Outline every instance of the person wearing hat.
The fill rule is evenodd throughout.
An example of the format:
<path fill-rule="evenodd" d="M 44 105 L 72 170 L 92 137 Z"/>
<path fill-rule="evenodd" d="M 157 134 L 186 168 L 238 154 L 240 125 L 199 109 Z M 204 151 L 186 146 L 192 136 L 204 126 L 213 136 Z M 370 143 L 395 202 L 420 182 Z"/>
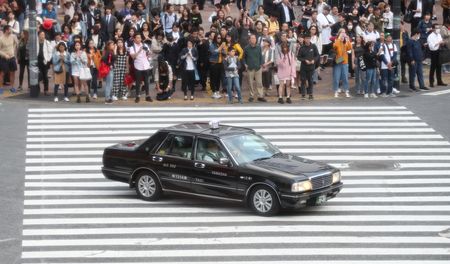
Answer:
<path fill-rule="evenodd" d="M 314 86 L 313 78 L 316 63 L 320 60 L 320 55 L 317 48 L 315 44 L 311 43 L 311 37 L 310 33 L 304 33 L 304 45 L 301 46 L 298 52 L 297 59 L 301 61 L 300 74 L 301 83 L 300 88 L 302 99 L 304 99 L 307 91 L 310 100 L 313 99 L 313 84 Z M 306 82 L 308 82 L 308 88 L 306 89 Z"/>

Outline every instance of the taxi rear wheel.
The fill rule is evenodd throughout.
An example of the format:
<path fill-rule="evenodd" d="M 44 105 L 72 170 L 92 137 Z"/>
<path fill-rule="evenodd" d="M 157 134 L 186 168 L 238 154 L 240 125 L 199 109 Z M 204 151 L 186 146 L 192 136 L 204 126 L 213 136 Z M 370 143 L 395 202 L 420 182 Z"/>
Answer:
<path fill-rule="evenodd" d="M 159 199 L 161 195 L 162 192 L 161 187 L 156 176 L 146 172 L 143 172 L 137 176 L 135 184 L 135 187 L 137 195 L 142 199 L 148 201 L 154 201 Z"/>
<path fill-rule="evenodd" d="M 252 191 L 249 198 L 249 203 L 254 212 L 260 215 L 265 216 L 269 216 L 274 215 L 278 213 L 280 209 L 280 205 L 276 195 L 274 191 L 270 188 L 266 186 L 256 186 Z"/>

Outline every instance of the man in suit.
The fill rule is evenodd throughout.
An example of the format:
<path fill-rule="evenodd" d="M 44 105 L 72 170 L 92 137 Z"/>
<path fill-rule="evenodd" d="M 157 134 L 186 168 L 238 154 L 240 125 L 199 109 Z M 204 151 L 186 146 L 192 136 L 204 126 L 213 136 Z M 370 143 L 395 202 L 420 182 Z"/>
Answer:
<path fill-rule="evenodd" d="M 106 6 L 105 9 L 105 15 L 102 19 L 102 40 L 105 42 L 114 38 L 114 33 L 116 26 L 117 22 L 117 18 L 113 15 L 112 14 L 112 9 L 110 6 Z"/>
<path fill-rule="evenodd" d="M 279 19 L 279 24 L 281 25 L 284 23 L 286 23 L 290 26 L 288 27 L 292 27 L 292 23 L 295 19 L 295 17 L 293 9 L 291 3 L 290 4 L 289 0 L 283 0 L 279 6 L 278 5 Z"/>
<path fill-rule="evenodd" d="M 101 17 L 101 13 L 100 9 L 97 8 L 96 3 L 94 0 L 90 0 L 92 1 L 89 1 L 89 6 L 87 7 L 83 7 L 83 11 L 84 15 L 83 18 L 85 21 L 87 29 L 87 32 L 91 32 L 94 26 L 97 21 L 100 21 Z"/>
<path fill-rule="evenodd" d="M 412 0 L 408 6 L 408 10 L 413 12 L 413 19 L 411 23 L 411 28 L 412 30 L 416 29 L 419 23 L 426 13 L 432 13 L 433 5 L 431 1 L 429 0 Z"/>

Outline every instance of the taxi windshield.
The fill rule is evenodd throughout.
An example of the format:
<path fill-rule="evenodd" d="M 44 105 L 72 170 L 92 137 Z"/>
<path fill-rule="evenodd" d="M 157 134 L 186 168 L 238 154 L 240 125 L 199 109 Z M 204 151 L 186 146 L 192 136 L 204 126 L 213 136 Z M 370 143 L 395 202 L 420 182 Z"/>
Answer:
<path fill-rule="evenodd" d="M 258 160 L 268 159 L 281 152 L 268 141 L 262 137 L 258 135 L 252 134 L 245 134 L 243 135 L 239 135 L 223 138 L 222 141 L 236 161 L 241 164 L 250 162 Z"/>

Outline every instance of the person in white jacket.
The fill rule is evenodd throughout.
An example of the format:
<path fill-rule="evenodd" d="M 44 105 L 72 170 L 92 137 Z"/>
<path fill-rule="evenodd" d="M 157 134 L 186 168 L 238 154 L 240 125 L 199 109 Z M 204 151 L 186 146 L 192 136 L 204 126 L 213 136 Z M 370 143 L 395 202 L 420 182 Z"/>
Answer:
<path fill-rule="evenodd" d="M 49 81 L 48 77 L 49 63 L 51 60 L 54 47 L 51 43 L 50 41 L 46 40 L 44 31 L 40 31 L 38 35 L 37 47 L 39 75 L 39 81 L 42 81 L 44 85 L 44 93 L 45 97 L 50 95 L 48 91 L 49 89 Z"/>

